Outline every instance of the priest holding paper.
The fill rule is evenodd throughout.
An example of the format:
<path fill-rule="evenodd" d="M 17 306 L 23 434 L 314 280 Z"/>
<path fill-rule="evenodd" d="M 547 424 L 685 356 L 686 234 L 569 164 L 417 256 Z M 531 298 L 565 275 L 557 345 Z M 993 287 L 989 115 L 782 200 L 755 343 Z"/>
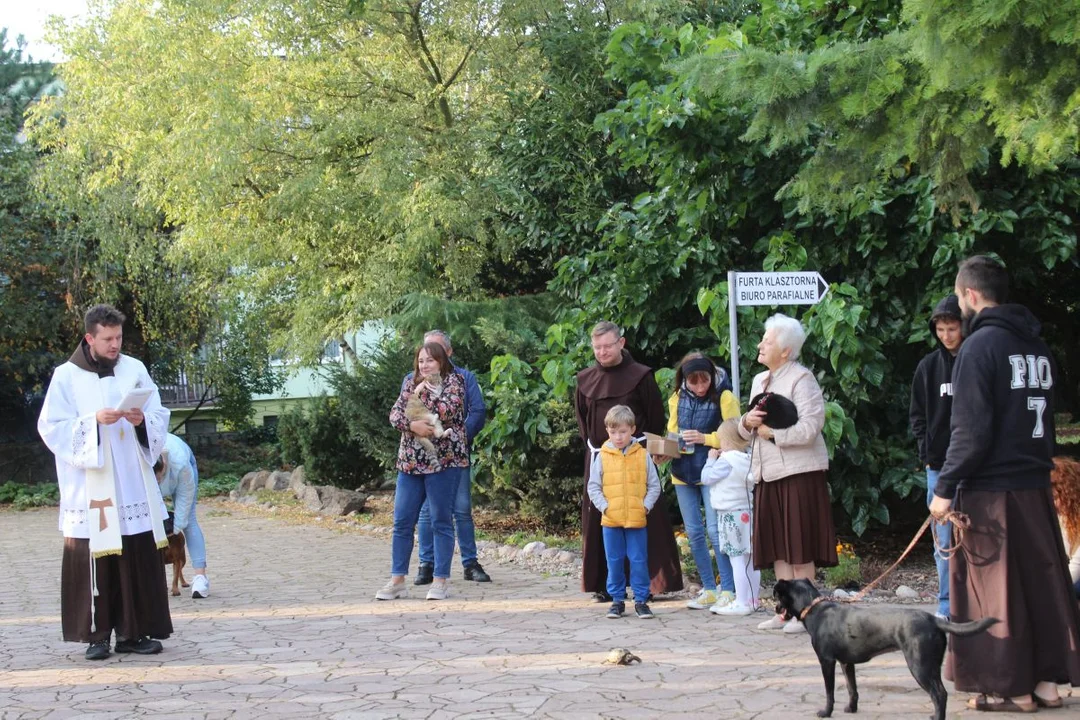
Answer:
<path fill-rule="evenodd" d="M 69 361 L 55 369 L 38 422 L 38 432 L 55 456 L 61 497 L 59 525 L 64 537 L 61 592 L 62 630 L 65 641 L 89 643 L 85 658 L 95 660 L 110 656 L 110 637 L 115 630 L 117 653 L 155 654 L 163 649 L 158 639 L 168 638 L 172 631 L 164 567 L 158 550 L 168 544 L 162 521 L 167 514 L 152 468 L 163 448 L 168 428 L 169 411 L 162 407 L 156 387 L 141 361 L 120 353 L 124 315 L 110 305 L 96 305 L 84 315 L 85 335 Z"/>

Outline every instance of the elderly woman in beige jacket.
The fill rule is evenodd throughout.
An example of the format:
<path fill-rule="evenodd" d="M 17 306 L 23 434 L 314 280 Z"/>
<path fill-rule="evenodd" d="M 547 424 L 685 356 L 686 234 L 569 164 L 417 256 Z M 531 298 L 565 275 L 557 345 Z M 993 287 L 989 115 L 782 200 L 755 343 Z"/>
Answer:
<path fill-rule="evenodd" d="M 754 377 L 750 398 L 767 391 L 791 399 L 798 411 L 798 423 L 786 429 L 772 429 L 765 422 L 766 412 L 752 409 L 741 417 L 740 433 L 748 439 L 754 437 L 751 473 L 755 479 L 752 548 L 755 569 L 773 567 L 777 579 L 815 578 L 816 568 L 837 565 L 836 538 L 826 477 L 829 460 L 822 433 L 825 420 L 825 404 L 821 390 L 812 372 L 796 362 L 805 339 L 804 329 L 798 320 L 777 313 L 766 321 L 764 335 L 758 346 L 758 361 L 768 369 Z M 782 629 L 788 633 L 805 632 L 802 624 L 794 619 L 788 622 L 777 616 L 759 624 L 760 629 Z"/>

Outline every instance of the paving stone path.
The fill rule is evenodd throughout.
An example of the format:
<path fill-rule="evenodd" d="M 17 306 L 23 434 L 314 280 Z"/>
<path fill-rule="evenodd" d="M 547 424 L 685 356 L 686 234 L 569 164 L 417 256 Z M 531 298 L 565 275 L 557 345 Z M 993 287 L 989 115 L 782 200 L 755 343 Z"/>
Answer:
<path fill-rule="evenodd" d="M 60 539 L 54 509 L 0 514 L 0 718 L 184 718 L 646 718 L 812 718 L 823 702 L 822 679 L 807 636 L 756 630 L 764 615 L 725 620 L 674 601 L 654 603 L 655 621 L 603 619 L 604 607 L 587 602 L 573 579 L 540 576 L 518 568 L 491 564 L 492 584 L 465 583 L 456 562 L 448 601 L 428 603 L 418 591 L 409 599 L 378 603 L 372 596 L 386 578 L 390 555 L 389 538 L 331 531 L 241 512 L 202 514 L 212 576 L 212 597 L 195 602 L 186 595 L 170 599 L 175 632 L 160 656 L 116 656 L 93 664 L 82 659 L 85 646 L 61 642 L 59 616 Z M 932 705 L 910 676 L 901 655 L 888 655 L 859 668 L 861 719 L 928 717 Z M 626 667 L 601 664 L 612 647 L 628 647 L 643 661 Z M 976 715 L 961 709 L 964 697 L 950 696 L 950 717 Z M 842 678 L 838 678 L 838 717 L 847 698 Z M 1080 700 L 1067 701 L 1075 712 Z"/>

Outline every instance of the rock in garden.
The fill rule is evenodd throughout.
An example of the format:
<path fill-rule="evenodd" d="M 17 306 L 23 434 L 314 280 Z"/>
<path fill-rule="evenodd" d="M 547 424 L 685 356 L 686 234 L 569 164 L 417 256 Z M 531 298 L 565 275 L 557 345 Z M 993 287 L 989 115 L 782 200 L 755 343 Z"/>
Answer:
<path fill-rule="evenodd" d="M 269 474 L 264 484 L 264 488 L 273 491 L 282 491 L 290 488 L 290 479 L 291 473 L 282 470 L 278 470 Z"/>
<path fill-rule="evenodd" d="M 559 553 L 557 557 L 557 562 L 566 564 L 572 562 L 575 558 L 574 554 L 569 551 L 564 550 Z"/>
<path fill-rule="evenodd" d="M 270 475 L 269 471 L 262 470 L 247 473 L 241 480 L 237 489 L 240 494 L 245 494 L 253 492 L 264 487 L 266 480 Z"/>
<path fill-rule="evenodd" d="M 352 490 L 347 490 L 330 486 L 305 486 L 302 499 L 309 510 L 321 515 L 346 515 L 350 512 L 363 510 L 368 495 Z"/>
<path fill-rule="evenodd" d="M 301 497 L 301 493 L 306 484 L 306 480 L 304 468 L 301 464 L 295 468 L 290 474 L 289 481 L 289 488 L 296 494 L 298 498 Z"/>
<path fill-rule="evenodd" d="M 540 541 L 534 541 L 525 545 L 521 552 L 522 556 L 532 556 L 541 554 L 546 548 L 546 544 Z"/>
<path fill-rule="evenodd" d="M 507 561 L 511 561 L 517 557 L 518 553 L 518 549 L 511 546 L 504 546 L 499 551 L 498 556 L 500 560 Z"/>
<path fill-rule="evenodd" d="M 836 588 L 832 594 L 833 598 L 841 600 L 848 598 L 850 595 L 848 592 L 840 588 Z"/>
<path fill-rule="evenodd" d="M 905 585 L 900 585 L 895 592 L 897 598 L 906 599 L 919 599 L 921 596 L 917 591 Z"/>

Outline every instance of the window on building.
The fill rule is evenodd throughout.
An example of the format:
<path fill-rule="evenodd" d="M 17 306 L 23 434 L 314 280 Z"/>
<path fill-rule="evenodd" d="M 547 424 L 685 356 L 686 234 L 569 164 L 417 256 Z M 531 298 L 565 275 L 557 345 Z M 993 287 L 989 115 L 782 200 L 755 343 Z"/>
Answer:
<path fill-rule="evenodd" d="M 186 432 L 193 435 L 204 434 L 211 434 L 217 432 L 217 425 L 216 420 L 206 419 L 200 419 L 198 420 L 189 420 L 186 425 Z"/>

